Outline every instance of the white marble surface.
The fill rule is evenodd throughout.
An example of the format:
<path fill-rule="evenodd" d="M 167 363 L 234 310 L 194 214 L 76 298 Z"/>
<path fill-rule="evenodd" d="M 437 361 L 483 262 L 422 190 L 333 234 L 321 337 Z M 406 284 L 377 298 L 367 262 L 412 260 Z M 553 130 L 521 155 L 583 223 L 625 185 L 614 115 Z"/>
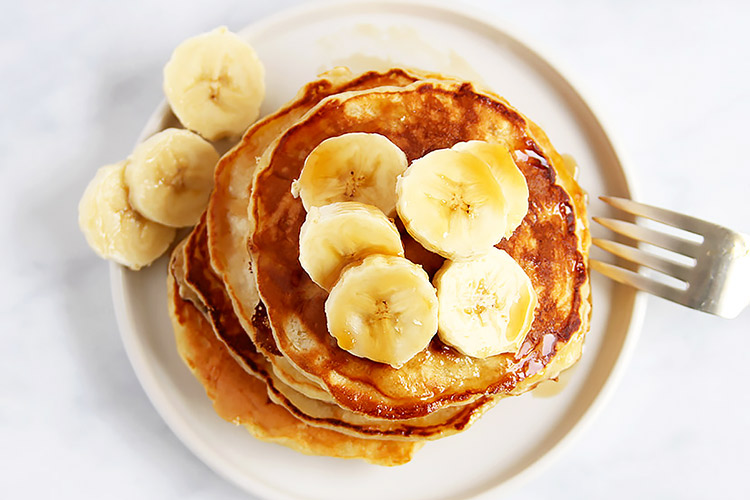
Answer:
<path fill-rule="evenodd" d="M 148 114 L 162 98 L 160 70 L 175 45 L 185 37 L 224 23 L 235 29 L 300 1 L 151 2 L 132 0 L 128 2 L 4 2 L 0 22 L 0 151 L 2 242 L 0 248 L 2 359 L 0 370 L 0 494 L 3 498 L 81 498 L 240 499 L 248 496 L 210 471 L 179 442 L 157 415 L 141 389 L 122 349 L 110 299 L 107 266 L 90 252 L 76 226 L 76 203 L 95 168 L 127 156 Z M 471 1 L 466 6 L 479 5 L 545 48 L 583 85 L 624 152 L 640 198 L 750 232 L 750 170 L 747 157 L 750 97 L 750 9 L 747 2 Z M 747 345 L 750 340 L 750 309 L 733 322 L 690 311 L 659 299 L 650 299 L 641 338 L 621 384 L 597 420 L 556 463 L 508 497 L 529 499 L 556 498 L 745 498 L 750 460 L 750 392 L 747 387 Z"/>

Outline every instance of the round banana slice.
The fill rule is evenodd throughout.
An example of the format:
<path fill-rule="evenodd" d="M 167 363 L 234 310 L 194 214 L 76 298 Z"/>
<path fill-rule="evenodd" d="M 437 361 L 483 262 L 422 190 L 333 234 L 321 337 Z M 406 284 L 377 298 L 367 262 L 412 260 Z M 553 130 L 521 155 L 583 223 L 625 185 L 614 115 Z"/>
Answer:
<path fill-rule="evenodd" d="M 500 185 L 486 162 L 469 153 L 444 149 L 434 151 L 413 162 L 397 182 L 397 211 L 409 234 L 427 249 L 451 260 L 466 260 L 485 253 L 502 239 L 506 231 L 507 206 Z"/>
<path fill-rule="evenodd" d="M 396 204 L 396 177 L 403 173 L 408 164 L 405 153 L 387 138 L 379 134 L 363 133 L 349 133 L 322 141 L 307 157 L 299 179 L 293 182 L 292 192 L 295 197 L 300 197 L 306 210 L 314 206 L 320 206 L 341 201 L 356 201 L 375 206 L 388 215 L 392 215 Z"/>
<path fill-rule="evenodd" d="M 125 170 L 125 179 L 129 188 L 131 205 L 139 212 L 149 219 L 171 227 L 181 227 L 195 225 L 206 207 L 213 185 L 213 172 L 219 157 L 213 146 L 195 133 L 182 129 L 167 129 L 156 134 L 137 146 L 128 161 Z"/>
<path fill-rule="evenodd" d="M 312 280 L 324 289 L 329 290 L 339 278 L 342 269 L 351 262 L 360 260 L 371 254 L 405 255 L 399 233 L 394 223 L 375 207 L 356 202 L 339 202 L 319 207 L 311 207 L 300 231 L 300 263 Z"/>
<path fill-rule="evenodd" d="M 128 190 L 124 181 L 124 162 L 115 165 L 111 165 L 100 168 L 85 190 L 79 204 L 79 225 L 89 245 L 100 257 L 111 260 L 135 270 L 149 265 L 166 251 L 175 236 L 176 230 L 146 219 L 131 207 L 128 200 Z"/>
<path fill-rule="evenodd" d="M 504 237 L 510 237 L 523 220 L 528 211 L 528 204 L 529 192 L 526 179 L 515 163 L 508 149 L 502 144 L 483 141 L 469 141 L 456 144 L 452 148 L 453 150 L 471 153 L 487 163 L 499 183 L 507 205 L 507 217 L 505 222 L 506 226 Z"/>
<path fill-rule="evenodd" d="M 252 47 L 244 40 L 223 26 L 212 31 L 190 38 L 178 45 L 164 69 L 164 91 L 167 99 L 176 116 L 185 127 L 197 132 L 207 139 L 213 141 L 229 136 L 239 136 L 257 119 L 265 91 L 263 66 Z"/>
<path fill-rule="evenodd" d="M 439 336 L 442 341 L 468 356 L 483 358 L 502 353 L 516 352 L 520 347 L 533 322 L 537 300 L 537 296 L 529 278 L 515 260 L 503 250 L 492 248 L 489 253 L 472 261 L 460 262 L 447 261 L 434 277 L 439 303 Z"/>
<path fill-rule="evenodd" d="M 438 304 L 436 293 L 425 271 L 419 266 L 402 257 L 378 255 L 371 255 L 359 263 L 348 266 L 332 290 L 325 304 L 328 331 L 337 341 L 340 347 L 357 356 L 388 364 L 397 369 L 428 345 L 437 331 Z"/>

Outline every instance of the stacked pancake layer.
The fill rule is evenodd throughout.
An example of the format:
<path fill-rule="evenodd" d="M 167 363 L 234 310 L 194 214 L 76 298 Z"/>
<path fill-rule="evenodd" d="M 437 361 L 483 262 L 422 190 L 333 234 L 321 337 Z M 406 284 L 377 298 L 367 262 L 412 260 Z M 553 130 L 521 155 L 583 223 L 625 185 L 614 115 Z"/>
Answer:
<path fill-rule="evenodd" d="M 426 73 L 398 69 L 354 75 L 339 68 L 306 85 L 292 102 L 252 126 L 237 146 L 222 158 L 215 173 L 215 186 L 206 214 L 190 235 L 173 253 L 170 265 L 170 310 L 181 355 L 206 389 L 221 417 L 247 427 L 257 438 L 279 442 L 306 453 L 362 458 L 377 464 L 396 465 L 408 461 L 423 441 L 461 432 L 502 397 L 524 393 L 577 361 L 589 323 L 588 238 L 584 195 L 541 130 L 497 96 L 466 83 Z M 399 369 L 352 355 L 340 348 L 327 330 L 324 308 L 327 292 L 311 281 L 299 264 L 299 231 L 306 214 L 301 201 L 292 195 L 291 183 L 299 177 L 305 157 L 323 140 L 351 132 L 378 133 L 393 141 L 412 161 L 430 152 L 472 139 L 502 143 L 510 150 L 529 187 L 529 212 L 514 233 L 496 245 L 514 258 L 530 278 L 539 299 L 534 321 L 519 351 L 480 359 L 463 355 L 436 339 Z M 400 227 L 407 258 L 421 265 L 432 278 L 444 259 L 425 250 Z"/>

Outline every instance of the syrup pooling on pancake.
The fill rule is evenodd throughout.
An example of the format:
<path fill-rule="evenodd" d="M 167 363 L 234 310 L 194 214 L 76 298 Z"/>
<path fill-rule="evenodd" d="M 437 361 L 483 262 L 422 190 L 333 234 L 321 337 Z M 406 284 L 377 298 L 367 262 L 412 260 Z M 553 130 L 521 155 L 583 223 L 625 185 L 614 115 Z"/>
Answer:
<path fill-rule="evenodd" d="M 475 91 L 470 84 L 430 82 L 422 81 L 404 89 L 384 89 L 334 96 L 324 101 L 279 138 L 272 152 L 266 157 L 257 176 L 250 209 L 255 226 L 250 243 L 258 283 L 280 351 L 307 374 L 323 383 L 339 404 L 358 412 L 390 418 L 403 418 L 428 413 L 438 407 L 472 399 L 479 395 L 510 392 L 522 380 L 540 372 L 559 348 L 588 323 L 587 231 L 579 214 L 585 213 L 574 184 L 557 173 L 557 154 L 533 125 L 500 99 Z M 304 206 L 290 195 L 291 182 L 299 176 L 304 158 L 324 139 L 353 131 L 383 134 L 403 150 L 411 161 L 433 150 L 449 148 L 460 142 L 478 140 L 507 144 L 527 182 L 529 191 L 529 212 L 512 235 L 498 244 L 518 263 L 530 279 L 539 299 L 539 311 L 518 355 L 504 354 L 484 359 L 468 358 L 436 341 L 398 370 L 353 356 L 338 348 L 328 334 L 323 307 L 326 295 L 309 280 L 297 261 L 298 232 L 305 215 Z M 548 333 L 554 336 L 551 350 L 541 351 L 541 338 Z"/>

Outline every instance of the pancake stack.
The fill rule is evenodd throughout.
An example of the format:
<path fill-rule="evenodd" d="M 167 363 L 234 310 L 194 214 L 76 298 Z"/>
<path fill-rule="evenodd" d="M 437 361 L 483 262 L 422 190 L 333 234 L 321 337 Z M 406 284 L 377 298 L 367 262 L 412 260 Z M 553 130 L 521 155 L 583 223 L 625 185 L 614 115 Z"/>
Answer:
<path fill-rule="evenodd" d="M 180 355 L 204 387 L 218 414 L 229 422 L 245 426 L 256 438 L 281 443 L 304 453 L 362 459 L 385 466 L 407 463 L 424 442 L 463 431 L 503 397 L 525 393 L 544 380 L 553 379 L 579 359 L 590 316 L 588 265 L 589 234 L 586 219 L 585 196 L 542 130 L 497 95 L 465 82 L 434 74 L 400 68 L 357 75 L 338 68 L 307 84 L 290 103 L 254 124 L 220 161 L 215 172 L 215 186 L 206 213 L 188 237 L 173 250 L 168 281 L 170 311 Z M 518 263 L 531 281 L 538 300 L 530 330 L 517 351 L 478 359 L 463 354 L 434 337 L 426 348 L 398 368 L 343 351 L 326 327 L 325 304 L 328 292 L 313 282 L 300 265 L 299 234 L 307 213 L 301 201 L 292 194 L 292 184 L 300 175 L 307 155 L 324 140 L 352 132 L 379 133 L 401 148 L 410 163 L 432 151 L 473 140 L 505 144 L 529 186 L 529 209 L 519 227 L 497 245 Z M 445 259 L 424 249 L 399 225 L 406 256 L 433 277 Z"/>

